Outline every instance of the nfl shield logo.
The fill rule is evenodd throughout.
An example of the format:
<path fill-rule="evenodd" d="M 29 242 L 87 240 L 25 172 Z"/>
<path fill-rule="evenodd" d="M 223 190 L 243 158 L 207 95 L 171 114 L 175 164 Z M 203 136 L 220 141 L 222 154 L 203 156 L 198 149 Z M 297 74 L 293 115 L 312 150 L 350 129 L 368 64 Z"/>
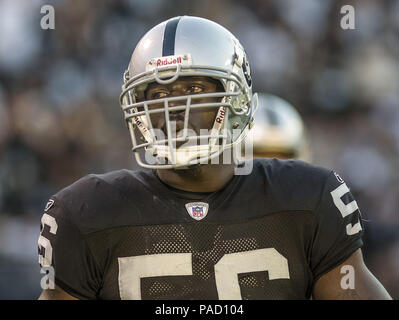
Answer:
<path fill-rule="evenodd" d="M 201 202 L 196 202 L 194 203 L 188 203 L 185 205 L 187 210 L 187 211 L 192 218 L 196 220 L 200 220 L 204 218 L 207 214 L 209 206 L 207 203 Z"/>

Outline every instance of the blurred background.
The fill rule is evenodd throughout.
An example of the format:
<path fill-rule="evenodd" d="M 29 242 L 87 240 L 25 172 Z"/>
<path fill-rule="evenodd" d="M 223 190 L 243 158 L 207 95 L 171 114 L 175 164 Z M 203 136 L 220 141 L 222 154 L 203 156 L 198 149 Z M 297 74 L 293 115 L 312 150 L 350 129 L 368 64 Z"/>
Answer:
<path fill-rule="evenodd" d="M 395 299 L 399 298 L 399 152 L 399 1 L 377 0 L 340 1 L 334 0 L 233 0 L 173 1 L 151 0 L 0 0 L 0 299 L 35 299 L 39 296 L 41 275 L 37 260 L 37 241 L 43 209 L 50 196 L 88 173 L 100 173 L 121 168 L 136 169 L 129 138 L 118 102 L 123 74 L 136 43 L 149 28 L 171 17 L 184 14 L 204 17 L 220 23 L 234 33 L 245 47 L 249 57 L 256 91 L 272 93 L 285 99 L 295 106 L 303 119 L 309 134 L 314 163 L 335 169 L 346 181 L 360 206 L 365 223 L 364 253 L 366 264 Z M 42 30 L 40 9 L 45 3 L 55 7 L 55 30 Z M 342 5 L 351 4 L 355 9 L 355 30 L 343 30 L 340 26 Z"/>

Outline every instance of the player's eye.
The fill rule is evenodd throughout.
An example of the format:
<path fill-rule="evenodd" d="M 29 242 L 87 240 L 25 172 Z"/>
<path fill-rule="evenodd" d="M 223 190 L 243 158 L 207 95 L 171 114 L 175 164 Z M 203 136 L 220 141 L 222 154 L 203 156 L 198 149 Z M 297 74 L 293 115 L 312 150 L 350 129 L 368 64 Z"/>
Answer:
<path fill-rule="evenodd" d="M 193 85 L 188 87 L 187 92 L 190 94 L 195 94 L 200 93 L 204 90 L 201 86 L 195 85 Z"/>
<path fill-rule="evenodd" d="M 161 99 L 167 97 L 169 93 L 165 91 L 156 91 L 151 94 L 151 99 Z"/>

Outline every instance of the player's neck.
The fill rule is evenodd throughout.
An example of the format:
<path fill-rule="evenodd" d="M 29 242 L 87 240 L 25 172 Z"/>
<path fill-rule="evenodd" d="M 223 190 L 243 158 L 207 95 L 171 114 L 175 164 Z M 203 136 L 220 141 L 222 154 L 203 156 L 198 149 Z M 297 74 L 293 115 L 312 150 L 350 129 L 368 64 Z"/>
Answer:
<path fill-rule="evenodd" d="M 234 176 L 234 165 L 223 165 L 209 164 L 211 165 L 192 166 L 187 169 L 173 170 L 157 170 L 157 174 L 161 181 L 170 186 L 177 189 L 192 192 L 214 192 L 223 188 Z"/>

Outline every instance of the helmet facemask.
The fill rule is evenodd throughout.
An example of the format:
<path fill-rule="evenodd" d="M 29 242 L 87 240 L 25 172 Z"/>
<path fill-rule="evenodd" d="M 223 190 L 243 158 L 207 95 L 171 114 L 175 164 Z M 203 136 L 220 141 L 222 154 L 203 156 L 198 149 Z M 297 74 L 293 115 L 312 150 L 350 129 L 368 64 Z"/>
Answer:
<path fill-rule="evenodd" d="M 239 118 L 250 117 L 251 108 L 244 103 L 248 100 L 243 93 L 243 87 L 238 76 L 226 70 L 212 70 L 212 67 L 196 66 L 185 67 L 180 65 L 174 66 L 157 68 L 128 80 L 125 72 L 125 81 L 121 97 L 121 104 L 130 133 L 137 162 L 144 167 L 151 168 L 175 168 L 206 163 L 210 160 L 220 156 L 224 150 L 231 148 L 240 139 L 232 136 L 232 129 L 235 129 L 235 136 L 239 130 L 239 136 L 245 131 Z M 174 82 L 182 77 L 207 77 L 220 82 L 223 86 L 223 91 L 219 92 L 191 94 L 158 99 L 146 100 L 145 93 L 148 85 L 155 82 L 166 85 Z M 201 128 L 200 132 L 195 132 L 189 125 L 190 116 L 199 110 L 204 111 L 215 110 L 215 116 L 211 128 Z M 153 118 L 161 116 L 162 114 L 165 124 L 164 130 L 154 127 Z M 183 126 L 177 126 L 174 122 L 174 116 L 177 112 L 180 116 L 178 121 L 183 122 Z M 226 119 L 233 117 L 237 118 L 233 128 Z M 215 101 L 203 103 L 197 101 L 205 99 Z M 145 155 L 140 154 L 139 150 L 145 150 Z M 177 133 L 175 129 L 179 129 Z"/>

